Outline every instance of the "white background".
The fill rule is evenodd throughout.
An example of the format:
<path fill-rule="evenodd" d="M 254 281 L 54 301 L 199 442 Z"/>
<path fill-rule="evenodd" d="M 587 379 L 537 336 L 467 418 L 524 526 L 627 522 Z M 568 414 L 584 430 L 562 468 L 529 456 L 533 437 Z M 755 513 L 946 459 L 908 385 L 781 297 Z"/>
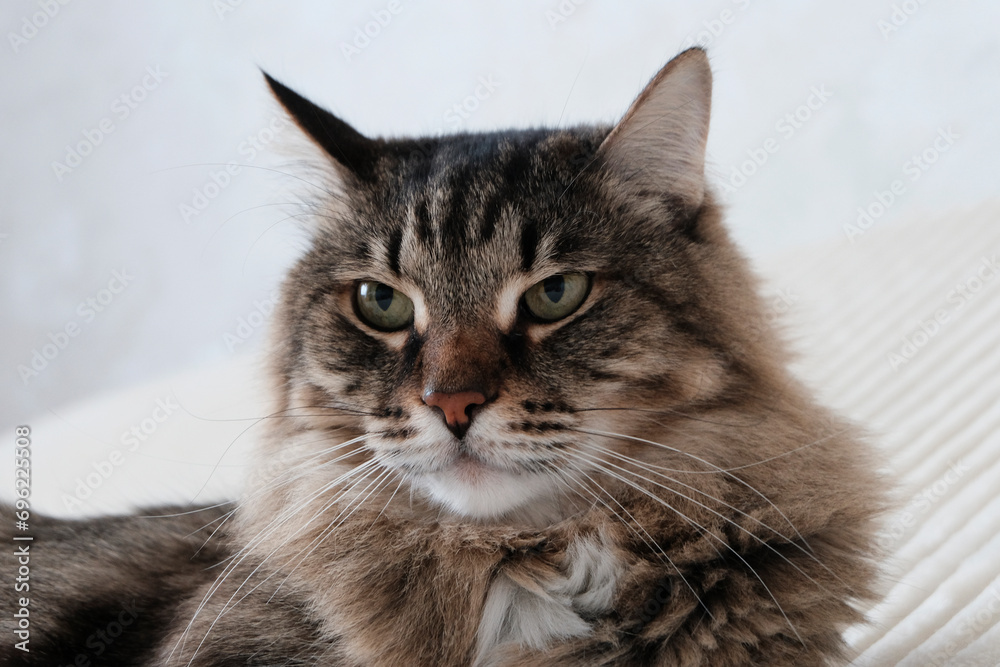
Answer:
<path fill-rule="evenodd" d="M 844 0 L 838 3 L 768 2 L 550 2 L 458 3 L 400 0 L 400 9 L 357 54 L 342 52 L 389 2 L 110 2 L 6 1 L 0 11 L 0 188 L 0 311 L 4 320 L 0 341 L 0 424 L 28 422 L 74 401 L 181 369 L 231 359 L 225 340 L 271 291 L 303 243 L 294 223 L 295 158 L 276 147 L 296 143 L 288 128 L 251 160 L 239 147 L 249 136 L 267 140 L 266 126 L 279 110 L 266 93 L 259 66 L 372 135 L 435 133 L 456 129 L 444 114 L 474 93 L 482 76 L 498 84 L 461 125 L 466 130 L 615 120 L 656 70 L 678 51 L 697 41 L 708 48 L 716 78 L 709 168 L 715 183 L 722 183 L 770 137 L 780 148 L 737 191 L 725 194 L 734 234 L 754 260 L 809 244 L 845 240 L 844 227 L 898 178 L 906 189 L 875 223 L 884 228 L 905 217 L 970 206 L 996 193 L 1000 167 L 1000 4 L 983 0 L 959 3 Z M 229 160 L 247 165 L 188 223 L 178 210 Z M 61 181 L 52 167 L 107 118 L 115 128 Z M 69 323 L 80 329 L 38 374 L 25 380 L 17 370 Z M 915 182 L 903 170 L 911 156 L 931 147 L 940 129 L 959 136 Z M 132 276 L 128 286 L 90 321 L 80 312 L 79 303 L 101 296 L 116 270 Z M 776 125 L 796 110 L 810 117 L 788 138 Z M 815 86 L 833 95 L 816 111 L 799 110 Z M 153 90 L 133 92 L 149 68 L 166 74 Z M 145 98 L 123 119 L 121 95 Z M 235 352 L 261 344 L 261 326 Z M 893 21 L 899 29 L 883 34 L 878 21 Z"/>

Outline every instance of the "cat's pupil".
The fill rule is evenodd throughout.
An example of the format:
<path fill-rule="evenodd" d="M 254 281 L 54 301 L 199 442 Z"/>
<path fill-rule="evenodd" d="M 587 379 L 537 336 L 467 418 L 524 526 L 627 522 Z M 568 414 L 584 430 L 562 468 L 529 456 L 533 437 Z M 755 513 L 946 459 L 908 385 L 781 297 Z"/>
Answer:
<path fill-rule="evenodd" d="M 565 282 L 563 276 L 557 275 L 545 279 L 543 282 L 543 288 L 546 295 L 551 302 L 555 303 L 559 303 L 565 291 Z"/>
<path fill-rule="evenodd" d="M 394 294 L 394 289 L 386 284 L 379 283 L 375 290 L 375 301 L 382 311 L 388 311 L 392 303 Z"/>

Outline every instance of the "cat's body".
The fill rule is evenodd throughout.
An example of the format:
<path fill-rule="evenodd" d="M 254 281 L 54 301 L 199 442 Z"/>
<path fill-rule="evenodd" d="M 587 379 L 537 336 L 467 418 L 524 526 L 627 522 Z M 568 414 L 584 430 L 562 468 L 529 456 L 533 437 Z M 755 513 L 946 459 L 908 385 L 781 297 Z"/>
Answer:
<path fill-rule="evenodd" d="M 142 598 L 173 620 L 150 632 L 143 658 L 106 664 L 179 665 L 816 665 L 844 660 L 843 629 L 863 618 L 855 606 L 872 598 L 871 533 L 881 497 L 870 454 L 853 429 L 819 407 L 789 373 L 744 261 L 729 240 L 703 176 L 711 77 L 703 52 L 691 49 L 666 65 L 616 127 L 518 131 L 415 141 L 371 141 L 271 79 L 275 94 L 310 137 L 326 151 L 335 174 L 317 201 L 314 245 L 288 278 L 277 320 L 273 361 L 278 399 L 259 469 L 231 520 L 221 521 L 221 510 L 166 521 L 223 526 L 197 558 L 226 557 L 216 569 L 188 573 L 188 594 Z M 120 520 L 86 528 L 139 532 L 190 549 L 169 529 Z M 67 523 L 35 546 L 41 552 L 75 532 Z M 43 587 L 41 614 L 62 604 Z M 94 559 L 108 545 L 94 541 Z"/>

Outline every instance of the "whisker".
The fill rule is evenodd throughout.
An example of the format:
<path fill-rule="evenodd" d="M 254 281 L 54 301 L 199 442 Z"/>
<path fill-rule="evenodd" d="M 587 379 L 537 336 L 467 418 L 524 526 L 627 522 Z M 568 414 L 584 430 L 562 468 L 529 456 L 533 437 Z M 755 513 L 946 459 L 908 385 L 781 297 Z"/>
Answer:
<path fill-rule="evenodd" d="M 667 408 L 659 409 L 645 408 L 605 406 L 597 407 L 571 408 L 571 412 L 575 413 L 584 412 L 613 411 L 620 411 L 635 412 L 660 416 L 666 415 L 680 417 L 688 420 L 726 427 L 737 428 L 748 428 L 759 425 L 764 421 L 763 417 L 752 422 L 738 423 L 731 423 L 723 421 L 709 419 L 704 417 L 689 414 Z"/>
<path fill-rule="evenodd" d="M 663 560 L 672 567 L 710 618 L 715 619 L 713 614 L 689 581 L 674 562 L 666 553 L 656 540 L 652 537 L 641 523 L 608 491 L 601 485 L 594 480 L 578 465 L 567 462 L 580 474 L 586 478 L 602 492 L 615 502 L 636 526 L 640 528 L 645 537 L 623 518 L 602 499 L 589 489 L 581 485 L 598 502 L 617 518 L 655 553 L 662 556 L 661 560 Z M 716 550 L 721 559 L 721 553 Z"/>
<path fill-rule="evenodd" d="M 235 513 L 239 508 L 244 506 L 248 501 L 266 492 L 273 486 L 293 483 L 305 475 L 341 461 L 356 455 L 356 451 L 351 451 L 317 465 L 310 470 L 295 471 L 305 467 L 316 459 L 364 440 L 372 434 L 365 434 L 330 447 L 322 449 L 306 459 L 289 467 L 255 491 L 241 500 L 232 511 L 226 514 L 223 521 L 208 537 L 195 554 L 199 553 L 217 532 Z M 314 442 L 321 442 L 326 439 L 318 439 L 313 441 L 304 441 L 299 444 L 310 444 Z M 292 473 L 296 473 L 288 479 L 282 479 Z"/>
<path fill-rule="evenodd" d="M 719 466 L 688 452 L 673 448 L 665 444 L 621 434 L 606 432 L 592 432 L 573 427 L 567 427 L 567 430 L 572 430 L 593 435 L 634 440 L 667 449 L 704 463 L 712 468 L 711 470 L 660 468 L 673 472 L 689 474 L 707 474 L 730 473 L 762 465 L 798 452 L 821 444 L 829 440 L 849 432 L 849 428 L 844 428 L 776 455 L 738 466 L 727 468 Z M 665 425 L 657 423 L 661 426 Z"/>
<path fill-rule="evenodd" d="M 274 518 L 241 550 L 228 559 L 233 560 L 243 552 L 249 553 L 249 549 L 268 537 L 303 507 L 324 493 L 340 484 L 359 472 L 375 466 L 377 462 L 370 460 L 342 474 L 335 479 L 323 484 L 298 506 L 289 507 L 281 514 Z M 352 456 L 353 452 L 340 456 L 338 459 Z"/>
<path fill-rule="evenodd" d="M 197 508 L 192 510 L 168 514 L 156 515 L 138 515 L 134 518 L 145 519 L 155 519 L 172 518 L 194 514 L 230 505 L 231 501 L 225 501 L 217 504 Z M 222 517 L 217 517 L 203 527 L 202 529 L 217 521 Z"/>
<path fill-rule="evenodd" d="M 379 417 L 378 413 L 355 406 L 343 404 L 311 405 L 302 405 L 292 406 L 258 417 L 226 418 L 214 418 L 196 414 L 191 411 L 178 399 L 178 404 L 181 409 L 190 416 L 200 421 L 220 423 L 240 422 L 244 421 L 263 422 L 271 419 L 305 417 L 321 417 L 332 416 L 328 414 L 284 414 L 296 410 L 334 410 L 354 416 L 360 416 Z"/>
<path fill-rule="evenodd" d="M 390 479 L 393 473 L 392 469 L 386 469 L 381 474 L 360 492 L 364 494 L 371 485 L 375 486 L 364 498 L 351 500 L 338 516 L 334 518 L 320 534 L 301 550 L 310 549 L 298 561 L 287 574 L 269 598 L 269 603 L 299 566 L 331 535 L 340 527 L 375 493 L 383 486 L 385 481 Z M 353 505 L 354 507 L 344 517 L 344 513 Z"/>
<path fill-rule="evenodd" d="M 242 548 L 230 557 L 229 563 L 206 593 L 188 624 L 170 653 L 170 657 L 181 646 L 196 620 L 211 598 L 221 587 L 229 576 L 252 552 L 256 545 L 261 543 L 276 531 L 310 502 L 348 478 L 375 465 L 374 461 L 370 460 L 354 468 L 332 481 L 324 484 L 300 504 L 289 508 L 274 518 L 263 528 Z M 191 660 L 196 656 L 221 616 L 221 613 L 212 623 L 196 648 Z M 260 564 L 251 573 L 251 577 L 272 555 L 277 548 L 262 559 Z M 239 591 L 239 588 L 222 608 L 225 609 Z M 308 526 L 311 520 L 296 530 L 296 534 Z"/>
<path fill-rule="evenodd" d="M 270 558 L 280 546 L 263 558 L 225 603 L 206 631 L 191 657 L 188 664 L 189 667 L 211 633 L 215 626 L 224 614 L 230 607 L 232 601 L 242 588 Z M 186 636 L 194 621 L 207 604 L 208 600 L 220 589 L 222 585 L 243 561 L 252 553 L 247 547 L 240 551 L 245 552 L 239 559 L 229 565 L 206 594 L 192 619 L 182 634 L 182 639 Z M 268 532 L 272 532 L 282 525 L 291 517 L 287 517 Z"/>
<path fill-rule="evenodd" d="M 808 575 L 773 546 L 732 519 L 689 496 L 677 490 L 604 460 L 604 463 L 624 472 L 635 475 L 642 480 L 671 492 L 705 509 L 738 528 L 783 559 L 810 581 L 825 592 L 833 594 L 827 588 Z M 771 532 L 787 541 L 789 545 L 793 546 L 825 570 L 847 588 L 851 589 L 845 582 L 816 557 L 814 553 L 763 522 L 737 508 L 698 489 L 673 478 L 653 471 L 649 471 L 673 482 L 697 492 L 754 521 Z M 616 456 L 622 456 L 610 451 L 597 449 L 599 451 Z M 634 466 L 643 464 L 633 461 Z"/>
<path fill-rule="evenodd" d="M 260 165 L 233 163 L 203 162 L 205 163 L 193 163 L 182 165 L 178 165 L 171 167 L 167 167 L 150 172 L 152 174 L 157 174 L 163 172 L 196 167 L 225 167 L 234 164 L 241 168 L 256 169 L 274 173 L 297 180 L 318 190 L 325 195 L 333 198 L 338 201 L 342 201 L 343 197 L 338 193 L 311 182 L 295 174 L 270 167 L 265 167 Z"/>
<path fill-rule="evenodd" d="M 241 269 L 241 275 L 246 276 L 246 266 L 253 249 L 263 238 L 263 237 L 275 227 L 287 221 L 305 217 L 316 217 L 316 213 L 311 211 L 297 214 L 290 214 L 271 224 L 265 229 L 261 233 L 251 244 L 247 249 Z M 249 209 L 239 212 L 241 214 L 253 209 Z"/>
<path fill-rule="evenodd" d="M 755 487 L 736 475 L 698 456 L 664 444 L 638 437 L 600 431 L 589 431 L 585 429 L 572 429 L 568 430 L 576 430 L 582 433 L 638 442 L 655 446 L 677 453 L 702 463 L 714 469 L 714 472 L 724 474 L 743 486 L 762 499 L 782 517 L 801 542 L 812 552 L 808 542 L 791 521 L 777 505 Z M 675 470 L 671 472 L 686 472 Z M 691 471 L 696 473 L 705 471 Z"/>
<path fill-rule="evenodd" d="M 699 494 L 747 518 L 792 544 L 797 544 L 794 540 L 762 521 L 737 507 L 730 504 L 721 499 L 714 496 L 701 489 L 686 483 L 676 478 L 657 471 L 663 467 L 653 464 L 649 464 L 612 450 L 599 447 L 597 444 L 582 442 L 580 444 L 601 453 L 607 454 L 622 461 L 638 467 L 648 472 L 663 478 Z M 812 552 L 799 545 L 796 545 L 805 553 L 812 556 Z"/>
<path fill-rule="evenodd" d="M 339 500 L 349 493 L 358 485 L 368 478 L 363 476 L 357 480 L 347 489 L 331 500 L 325 503 L 313 516 L 306 524 L 310 523 L 339 502 Z M 273 577 L 280 572 L 279 568 L 274 568 L 270 574 L 252 588 L 247 591 L 241 598 L 230 605 L 228 601 L 219 615 L 221 617 L 229 609 L 235 608 L 236 606 Z M 264 559 L 236 590 L 233 597 L 237 594 L 262 565 L 269 560 L 277 550 L 277 548 L 269 554 Z M 300 559 L 298 564 L 288 573 L 272 594 L 268 601 L 270 602 L 297 567 L 304 561 L 305 557 L 312 553 L 312 550 Z M 307 548 L 321 538 L 316 537 L 295 555 L 301 554 Z M 290 556 L 284 565 L 286 566 L 297 556 Z M 362 491 L 363 492 L 376 482 L 372 481 Z M 388 472 L 381 473 L 378 479 L 382 479 Z M 294 532 L 293 537 L 302 531 Z M 342 509 L 341 514 L 346 511 Z M 324 532 L 328 529 L 324 529 Z"/>
<path fill-rule="evenodd" d="M 784 618 L 789 627 L 802 645 L 806 646 L 804 641 L 778 601 L 762 578 L 737 550 L 712 532 L 689 517 L 662 499 L 636 483 L 604 467 L 599 461 L 591 459 L 574 452 L 567 451 L 566 454 L 580 457 L 583 461 L 592 465 L 605 474 L 625 484 L 662 504 L 694 527 L 702 530 L 704 535 L 718 540 L 744 564 L 754 575 L 771 598 Z"/>
<path fill-rule="evenodd" d="M 226 447 L 222 452 L 219 458 L 203 484 L 192 498 L 192 502 L 195 499 L 205 490 L 222 461 L 239 439 L 253 428 L 267 419 L 273 418 L 283 412 L 295 409 L 302 409 L 298 406 L 280 410 L 260 418 L 251 421 L 255 422 L 248 426 L 239 433 Z M 193 417 L 209 421 L 245 421 L 243 420 L 229 419 L 223 420 L 198 417 L 192 413 L 178 400 L 178 404 L 180 408 Z M 342 408 L 330 406 L 330 409 L 343 410 Z M 311 415 L 291 415 L 296 417 L 309 416 Z M 373 414 L 367 414 L 364 416 L 373 416 Z M 314 415 L 317 416 L 328 416 L 326 415 Z"/>
<path fill-rule="evenodd" d="M 239 216 L 249 212 L 261 209 L 275 207 L 303 206 L 302 201 L 296 202 L 269 202 L 245 208 L 233 214 L 224 220 L 209 236 L 204 243 L 200 256 L 203 260 L 215 237 L 223 230 L 230 221 Z"/>

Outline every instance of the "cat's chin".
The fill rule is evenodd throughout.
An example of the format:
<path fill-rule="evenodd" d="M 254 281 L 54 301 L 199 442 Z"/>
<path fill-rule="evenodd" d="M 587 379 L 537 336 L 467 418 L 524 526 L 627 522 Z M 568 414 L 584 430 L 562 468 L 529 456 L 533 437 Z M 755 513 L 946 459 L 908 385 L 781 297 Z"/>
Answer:
<path fill-rule="evenodd" d="M 413 478 L 414 485 L 424 491 L 433 502 L 465 518 L 490 521 L 500 519 L 540 523 L 549 523 L 559 519 L 560 506 L 557 482 L 550 475 L 514 472 L 490 465 L 476 458 L 462 454 L 456 457 L 451 465 Z"/>

